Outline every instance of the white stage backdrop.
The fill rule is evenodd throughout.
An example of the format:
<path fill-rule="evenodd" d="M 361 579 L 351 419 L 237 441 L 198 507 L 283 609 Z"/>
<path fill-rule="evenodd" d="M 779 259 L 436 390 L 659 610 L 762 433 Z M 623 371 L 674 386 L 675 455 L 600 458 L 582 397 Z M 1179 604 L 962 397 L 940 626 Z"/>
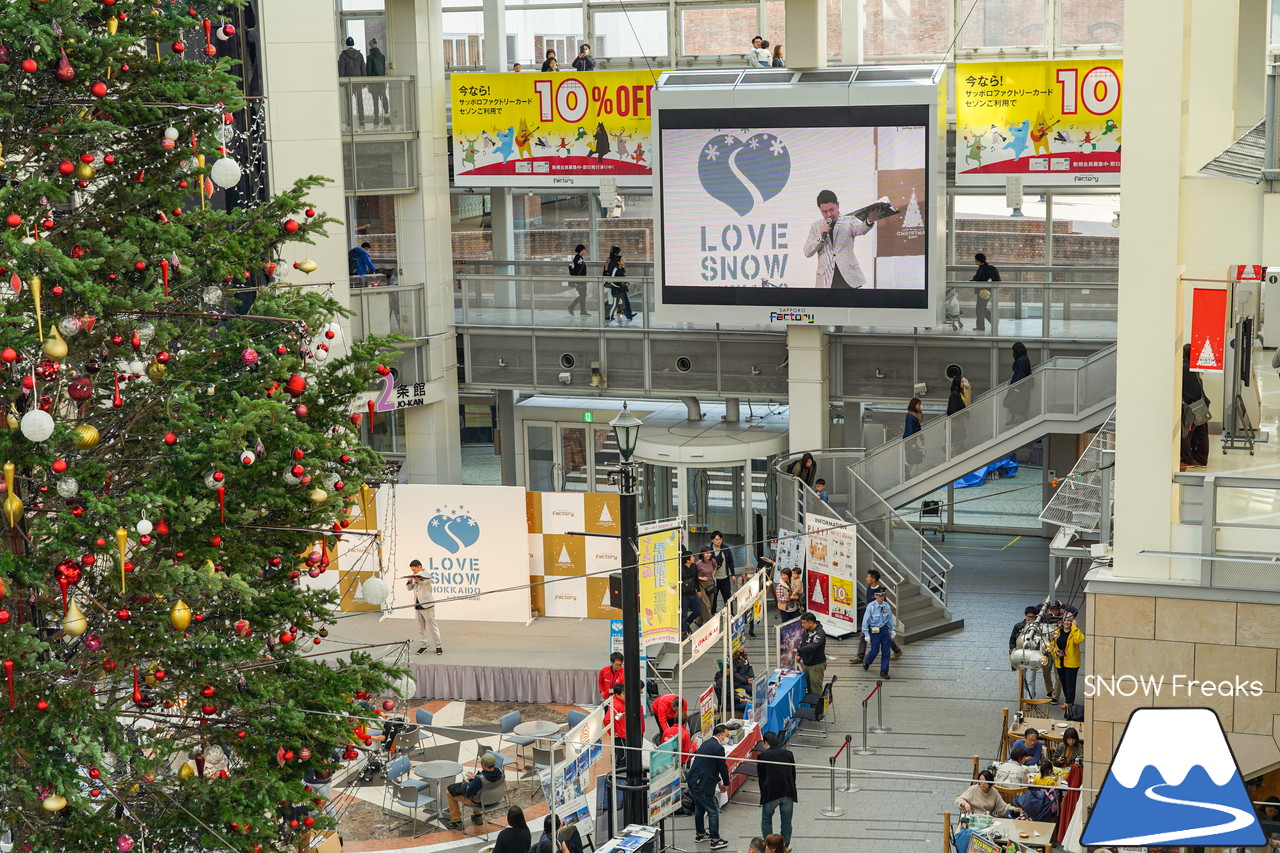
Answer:
<path fill-rule="evenodd" d="M 405 586 L 411 560 L 418 559 L 433 578 L 438 619 L 527 622 L 530 614 L 529 559 L 524 488 L 489 486 L 402 484 L 381 487 L 378 496 L 379 522 L 385 538 L 386 578 L 392 590 L 393 617 L 414 619 L 412 594 Z"/>

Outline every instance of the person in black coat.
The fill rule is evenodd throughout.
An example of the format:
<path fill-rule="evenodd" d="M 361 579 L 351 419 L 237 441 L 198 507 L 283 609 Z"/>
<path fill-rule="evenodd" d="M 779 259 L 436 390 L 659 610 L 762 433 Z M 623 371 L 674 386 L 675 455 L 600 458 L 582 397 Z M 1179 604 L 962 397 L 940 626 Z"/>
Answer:
<path fill-rule="evenodd" d="M 820 694 L 823 689 L 823 680 L 827 663 L 825 632 L 812 611 L 806 611 L 801 617 L 801 623 L 804 632 L 797 650 L 797 655 L 806 675 L 808 692 Z"/>
<path fill-rule="evenodd" d="M 728 738 L 728 728 L 722 724 L 716 726 L 709 737 L 698 747 L 687 777 L 686 785 L 694 801 L 695 842 L 710 841 L 710 848 L 714 850 L 728 846 L 728 842 L 719 837 L 719 809 L 717 797 L 717 783 L 722 783 L 726 789 L 731 784 L 724 745 Z"/>
<path fill-rule="evenodd" d="M 574 251 L 574 255 L 569 264 L 569 276 L 574 277 L 585 277 L 587 273 L 587 266 L 584 256 L 586 248 L 584 244 L 577 244 Z M 573 284 L 577 294 L 576 298 L 572 300 L 567 309 L 570 317 L 575 315 L 574 307 L 578 307 L 581 316 L 588 316 L 587 305 L 587 283 L 578 283 Z"/>
<path fill-rule="evenodd" d="M 757 767 L 761 806 L 761 822 L 762 838 L 773 833 L 773 816 L 776 810 L 781 812 L 781 833 L 786 847 L 790 847 L 794 806 L 798 799 L 796 780 L 795 758 L 792 752 L 783 747 L 779 735 L 774 732 L 766 732 L 763 737 L 768 749 L 761 751 L 757 757 L 758 763 Z"/>
<path fill-rule="evenodd" d="M 549 48 L 545 52 L 545 58 L 540 70 L 544 73 L 558 69 L 552 67 L 554 60 L 556 60 L 556 50 Z"/>
<path fill-rule="evenodd" d="M 1181 433 L 1180 462 L 1183 470 L 1188 467 L 1203 467 L 1207 465 L 1209 449 L 1208 423 L 1193 425 L 1186 416 L 1186 407 L 1202 399 L 1207 406 L 1210 401 L 1205 393 L 1201 375 L 1191 369 L 1191 343 L 1186 343 L 1183 348 L 1183 368 L 1181 392 L 1184 409 L 1184 421 Z"/>
<path fill-rule="evenodd" d="M 513 805 L 509 807 L 507 817 L 508 826 L 499 832 L 492 853 L 528 853 L 531 845 L 531 834 L 521 808 Z"/>
<path fill-rule="evenodd" d="M 979 288 L 976 293 L 975 313 L 976 317 L 976 331 L 985 331 L 985 323 L 991 319 L 989 307 L 991 292 L 989 288 Z M 979 282 L 1001 282 L 999 270 L 993 265 L 988 263 L 985 253 L 975 253 L 975 260 L 977 268 L 972 281 Z"/>
<path fill-rule="evenodd" d="M 1027 417 L 1032 389 L 1031 384 L 1021 386 L 1017 384 L 1031 376 L 1032 370 L 1027 348 L 1021 341 L 1012 344 L 1013 363 L 1009 389 L 1005 398 L 1005 405 L 1008 412 L 1010 425 L 1023 421 Z"/>

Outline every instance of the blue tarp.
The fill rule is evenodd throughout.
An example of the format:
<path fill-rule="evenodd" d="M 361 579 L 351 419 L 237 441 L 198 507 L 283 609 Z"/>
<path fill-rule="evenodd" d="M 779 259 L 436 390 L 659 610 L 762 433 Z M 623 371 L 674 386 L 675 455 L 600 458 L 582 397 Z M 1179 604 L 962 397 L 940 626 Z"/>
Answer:
<path fill-rule="evenodd" d="M 1007 478 L 1015 476 L 1018 470 L 1018 465 L 1009 455 L 999 460 L 976 470 L 954 482 L 954 488 L 961 488 L 979 485 L 995 473 L 1002 478 Z"/>

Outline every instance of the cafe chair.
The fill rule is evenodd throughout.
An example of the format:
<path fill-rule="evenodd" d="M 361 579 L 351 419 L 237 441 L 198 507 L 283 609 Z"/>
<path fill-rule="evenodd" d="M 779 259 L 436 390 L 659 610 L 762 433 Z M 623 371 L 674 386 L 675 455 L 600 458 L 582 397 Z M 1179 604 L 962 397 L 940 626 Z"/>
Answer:
<path fill-rule="evenodd" d="M 568 728 L 572 729 L 586 719 L 590 715 L 586 712 L 575 710 L 569 710 L 567 714 Z"/>
<path fill-rule="evenodd" d="M 517 757 L 523 757 L 523 748 L 530 746 L 536 742 L 538 738 L 522 736 L 514 734 L 515 727 L 522 723 L 522 712 L 517 710 L 503 715 L 499 720 L 501 732 L 499 743 L 499 749 L 504 741 L 516 746 Z"/>
<path fill-rule="evenodd" d="M 412 787 L 419 791 L 424 791 L 430 786 L 430 782 L 410 777 L 411 762 L 407 754 L 401 754 L 387 762 L 385 773 L 386 777 L 386 783 L 383 794 L 383 805 L 385 809 L 388 794 L 393 790 L 403 787 Z"/>
<path fill-rule="evenodd" d="M 505 778 L 492 784 L 486 783 L 476 795 L 476 801 L 479 807 L 464 803 L 462 809 L 471 811 L 482 816 L 486 823 L 494 823 L 488 818 L 496 809 L 503 808 L 509 805 L 509 796 L 506 779 Z"/>
<path fill-rule="evenodd" d="M 950 820 L 950 812 L 944 811 L 943 818 L 942 853 L 954 853 L 955 849 L 953 830 Z"/>
<path fill-rule="evenodd" d="M 1011 804 L 1016 797 L 1028 790 L 1028 786 L 1011 787 L 993 784 L 992 787 L 999 792 L 1006 804 Z"/>
<path fill-rule="evenodd" d="M 434 733 L 431 729 L 433 718 L 432 714 L 420 708 L 415 711 L 415 722 L 417 726 L 418 742 L 416 748 L 417 752 L 425 750 L 425 744 L 429 739 L 433 748 L 436 744 L 434 737 Z"/>
<path fill-rule="evenodd" d="M 420 822 L 420 814 L 422 809 L 435 803 L 435 799 L 425 790 L 417 787 L 412 782 L 407 784 L 396 784 L 393 799 L 394 803 L 400 807 L 408 810 L 416 831 Z"/>
<path fill-rule="evenodd" d="M 731 777 L 742 777 L 745 779 L 754 779 L 758 780 L 758 766 L 755 760 L 756 753 L 753 752 L 750 756 L 750 760 L 740 760 L 731 772 Z M 739 787 L 733 796 L 743 793 L 743 787 Z M 759 804 L 758 798 L 755 804 Z M 730 800 L 734 799 L 731 795 Z"/>
<path fill-rule="evenodd" d="M 486 754 L 492 754 L 495 760 L 495 768 L 505 771 L 507 765 L 517 763 L 511 757 L 500 753 L 491 746 L 478 742 L 477 745 L 477 769 L 480 757 Z"/>
<path fill-rule="evenodd" d="M 1049 711 L 1052 704 L 1052 700 L 1048 698 L 1036 699 L 1031 699 L 1019 698 L 1019 711 L 1023 714 L 1024 718 L 1047 718 L 1050 716 Z"/>
<path fill-rule="evenodd" d="M 996 753 L 997 757 L 997 761 L 1003 761 L 1006 757 L 1008 752 L 1007 747 L 1009 742 L 1008 738 L 1009 728 L 1009 708 L 1003 709 L 999 744 Z"/>

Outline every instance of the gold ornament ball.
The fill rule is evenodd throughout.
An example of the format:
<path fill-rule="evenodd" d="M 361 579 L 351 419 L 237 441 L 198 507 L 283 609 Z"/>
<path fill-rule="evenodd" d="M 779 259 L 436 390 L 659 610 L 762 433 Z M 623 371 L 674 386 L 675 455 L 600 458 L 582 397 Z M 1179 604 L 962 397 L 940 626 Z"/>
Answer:
<path fill-rule="evenodd" d="M 65 615 L 62 622 L 62 630 L 71 637 L 79 637 L 87 631 L 88 625 L 86 616 L 79 607 L 75 598 L 71 598 Z"/>
<path fill-rule="evenodd" d="M 177 774 L 180 780 L 190 780 L 196 776 L 195 770 L 189 762 L 184 762 L 179 769 Z"/>
<path fill-rule="evenodd" d="M 100 438 L 100 432 L 94 427 L 87 424 L 81 424 L 74 429 L 72 433 L 74 446 L 81 450 L 90 450 L 98 445 Z"/>
<path fill-rule="evenodd" d="M 57 812 L 66 807 L 67 801 L 64 797 L 58 794 L 51 794 L 42 800 L 42 808 L 49 812 Z"/>
<path fill-rule="evenodd" d="M 79 180 L 87 181 L 96 177 L 96 169 L 92 164 L 81 162 L 76 165 L 75 172 L 75 177 Z"/>
<path fill-rule="evenodd" d="M 167 366 L 158 362 L 154 361 L 147 366 L 147 375 L 154 381 L 158 381 L 163 379 L 167 373 Z"/>
<path fill-rule="evenodd" d="M 305 274 L 309 274 L 313 272 L 318 268 L 318 264 L 310 258 L 305 258 L 298 263 L 298 269 Z"/>
<path fill-rule="evenodd" d="M 309 501 L 316 505 L 322 504 L 328 498 L 328 493 L 324 490 L 318 487 L 315 487 L 307 495 Z"/>

